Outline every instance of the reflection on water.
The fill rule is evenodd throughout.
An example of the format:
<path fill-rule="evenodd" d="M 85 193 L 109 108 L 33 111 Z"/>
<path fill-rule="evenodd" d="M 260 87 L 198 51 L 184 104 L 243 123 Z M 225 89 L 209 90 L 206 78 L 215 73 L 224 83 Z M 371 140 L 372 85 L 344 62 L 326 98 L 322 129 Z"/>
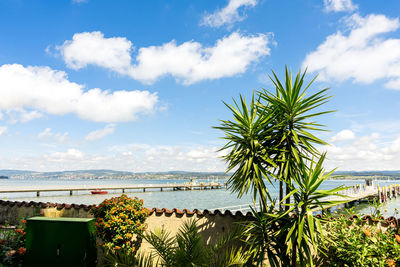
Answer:
<path fill-rule="evenodd" d="M 158 189 L 144 191 L 140 190 L 126 190 L 126 194 L 132 197 L 136 196 L 143 199 L 146 207 L 189 209 L 212 209 L 231 206 L 251 204 L 251 194 L 246 195 L 240 199 L 237 198 L 237 194 L 224 189 L 216 190 L 209 190 L 177 191 L 165 190 L 162 192 Z M 173 184 L 181 184 L 190 180 L 157 180 L 135 179 L 126 179 L 122 180 L 112 179 L 86 180 L 86 179 L 63 180 L 43 179 L 27 180 L 19 179 L 7 179 L 0 182 L 0 190 L 13 189 L 65 188 L 86 188 L 126 186 L 142 185 Z M 36 197 L 36 193 L 18 193 L 0 194 L 0 198 L 4 199 L 20 201 L 52 202 L 61 203 L 90 204 L 97 204 L 104 200 L 104 199 L 121 195 L 121 190 L 106 190 L 110 193 L 106 195 L 91 195 L 89 191 L 75 191 L 71 197 L 68 191 L 64 192 L 41 192 L 41 197 Z M 321 189 L 331 189 L 341 185 L 350 186 L 358 184 L 364 184 L 365 180 L 328 180 L 321 185 Z M 400 209 L 400 198 L 391 200 L 380 209 L 385 217 L 395 215 L 395 208 Z M 371 208 L 366 204 L 361 204 L 355 207 L 355 210 L 365 214 L 371 214 Z M 269 185 L 268 188 L 273 198 L 278 199 L 278 184 L 273 185 Z M 400 183 L 400 181 L 376 181 L 381 186 Z M 206 180 L 198 180 L 198 182 L 210 182 Z M 226 181 L 217 181 L 222 183 Z"/>

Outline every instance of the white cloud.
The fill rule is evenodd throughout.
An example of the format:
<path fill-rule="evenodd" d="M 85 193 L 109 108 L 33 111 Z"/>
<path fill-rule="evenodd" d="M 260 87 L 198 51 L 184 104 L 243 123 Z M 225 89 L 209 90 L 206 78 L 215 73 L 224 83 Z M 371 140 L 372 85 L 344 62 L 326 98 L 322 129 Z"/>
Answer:
<path fill-rule="evenodd" d="M 30 111 L 26 111 L 25 109 L 21 108 L 15 108 L 11 110 L 7 110 L 6 113 L 7 114 L 9 119 L 8 122 L 12 124 L 19 122 L 25 123 L 26 122 L 39 118 L 40 118 L 44 115 L 42 113 L 36 110 Z"/>
<path fill-rule="evenodd" d="M 398 30 L 400 26 L 399 18 L 391 19 L 383 15 L 371 15 L 364 17 L 355 14 L 346 21 L 346 27 L 349 32 L 347 35 L 340 31 L 327 37 L 325 41 L 314 51 L 307 55 L 302 65 L 307 68 L 312 72 L 319 72 L 319 80 L 333 80 L 341 81 L 352 79 L 356 82 L 369 84 L 379 79 L 388 79 L 386 87 L 394 89 L 400 89 L 400 39 L 386 38 L 382 37 L 381 34 L 392 32 Z"/>
<path fill-rule="evenodd" d="M 123 75 L 127 75 L 136 80 L 149 84 L 166 75 L 171 75 L 184 84 L 191 84 L 203 80 L 210 80 L 237 75 L 245 72 L 251 63 L 256 62 L 260 57 L 271 54 L 269 46 L 272 39 L 272 34 L 262 34 L 245 36 L 237 32 L 218 40 L 214 46 L 206 47 L 196 41 L 190 41 L 178 44 L 173 40 L 160 46 L 143 47 L 139 49 L 134 63 L 131 62 L 132 43 L 125 38 L 118 37 L 106 38 L 99 31 L 89 33 L 78 33 L 74 35 L 72 40 L 66 42 L 58 48 L 68 66 L 75 69 L 80 69 L 90 65 L 94 65 L 106 68 Z"/>
<path fill-rule="evenodd" d="M 336 144 L 322 147 L 322 150 L 327 151 L 327 162 L 326 160 L 327 169 L 338 168 L 338 170 L 354 170 L 358 171 L 379 170 L 398 170 L 400 163 L 400 136 L 395 137 L 388 141 L 387 137 L 383 137 L 377 133 L 373 133 L 369 135 L 366 135 L 351 139 L 351 141 L 340 145 Z"/>
<path fill-rule="evenodd" d="M 115 130 L 115 124 L 109 124 L 105 126 L 105 128 L 93 131 L 88 134 L 85 138 L 86 141 L 92 141 L 104 138 L 105 136 L 113 134 Z"/>
<path fill-rule="evenodd" d="M 84 155 L 84 153 L 77 149 L 71 149 L 73 148 L 69 149 L 65 152 L 55 152 L 48 154 L 44 155 L 44 157 L 47 161 L 54 162 L 66 162 L 70 161 L 79 160 L 83 159 Z"/>
<path fill-rule="evenodd" d="M 342 141 L 351 140 L 355 138 L 355 135 L 353 131 L 346 129 L 341 131 L 335 135 L 330 139 L 330 142 L 334 142 L 333 143 Z"/>
<path fill-rule="evenodd" d="M 73 82 L 69 81 L 65 72 L 54 70 L 48 67 L 27 66 L 27 67 L 17 64 L 6 65 L 0 66 L 0 111 L 4 110 L 8 112 L 18 112 L 22 113 L 20 120 L 22 121 L 38 117 L 43 113 L 55 115 L 61 115 L 72 113 L 83 119 L 92 121 L 105 122 L 132 121 L 136 119 L 138 113 L 147 113 L 153 111 L 158 100 L 156 93 L 151 93 L 147 91 L 108 91 L 97 88 L 88 90 L 84 90 L 84 86 Z M 25 109 L 30 109 L 35 110 L 26 113 Z"/>
<path fill-rule="evenodd" d="M 130 55 L 132 47 L 132 43 L 125 38 L 120 37 L 104 38 L 103 33 L 96 31 L 98 32 L 87 32 L 76 34 L 74 34 L 72 40 L 65 41 L 63 45 L 56 48 L 61 52 L 65 62 L 66 62 L 67 66 L 75 70 L 83 68 L 91 64 L 100 66 L 111 69 L 117 72 L 123 73 L 128 71 L 130 67 L 131 59 Z"/>
<path fill-rule="evenodd" d="M 6 126 L 0 126 L 0 136 L 4 134 L 8 131 L 8 127 Z"/>
<path fill-rule="evenodd" d="M 222 26 L 226 24 L 232 24 L 235 22 L 242 21 L 244 18 L 244 16 L 239 14 L 239 8 L 244 7 L 253 7 L 257 4 L 257 0 L 229 0 L 228 5 L 221 9 L 216 11 L 212 14 L 208 14 L 203 17 L 201 24 L 202 25 L 213 27 L 218 27 Z"/>
<path fill-rule="evenodd" d="M 216 151 L 218 147 L 210 146 L 195 145 L 177 146 L 140 144 L 126 144 L 118 146 L 113 146 L 106 154 L 93 154 L 79 150 L 75 148 L 71 148 L 64 151 L 52 151 L 41 155 L 31 156 L 17 156 L 13 157 L 9 156 L 0 158 L 0 169 L 11 169 L 15 168 L 20 169 L 44 171 L 74 170 L 81 169 L 109 169 L 139 172 L 179 170 L 192 171 L 220 171 L 222 172 L 226 170 L 225 163 L 218 157 L 222 154 Z"/>
<path fill-rule="evenodd" d="M 359 7 L 351 2 L 353 1 L 351 0 L 324 0 L 324 2 L 325 10 L 328 12 L 334 12 L 349 11 L 353 11 L 357 9 Z"/>
<path fill-rule="evenodd" d="M 90 0 L 72 0 L 73 3 L 79 3 L 77 4 L 84 3 L 85 3 L 89 1 Z"/>
<path fill-rule="evenodd" d="M 38 134 L 38 138 L 44 141 L 54 141 L 60 143 L 67 143 L 70 141 L 69 134 L 68 132 L 60 133 L 53 133 L 51 129 L 52 128 L 46 128 L 44 131 Z"/>

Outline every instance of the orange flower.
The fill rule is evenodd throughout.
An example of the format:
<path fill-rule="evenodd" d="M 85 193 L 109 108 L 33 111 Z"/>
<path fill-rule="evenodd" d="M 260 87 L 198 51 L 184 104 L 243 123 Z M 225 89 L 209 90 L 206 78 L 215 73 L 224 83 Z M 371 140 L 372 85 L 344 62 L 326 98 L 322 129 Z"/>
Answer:
<path fill-rule="evenodd" d="M 367 229 L 364 229 L 363 231 L 366 236 L 370 237 L 371 236 L 371 232 Z M 400 237 L 400 236 L 399 235 L 399 237 Z"/>
<path fill-rule="evenodd" d="M 120 246 L 115 246 L 115 250 L 117 250 L 121 248 Z"/>
<path fill-rule="evenodd" d="M 387 263 L 389 267 L 395 267 L 395 261 L 393 259 L 389 259 L 385 262 Z"/>
<path fill-rule="evenodd" d="M 22 220 L 22 223 L 25 224 L 26 224 L 26 220 Z"/>
<path fill-rule="evenodd" d="M 396 240 L 399 244 L 400 242 L 400 235 L 395 235 Z"/>
<path fill-rule="evenodd" d="M 11 257 L 17 252 L 14 250 L 12 250 L 8 252 L 8 256 Z"/>
<path fill-rule="evenodd" d="M 20 247 L 18 250 L 18 254 L 22 255 L 25 254 L 26 250 L 26 248 L 24 247 Z"/>

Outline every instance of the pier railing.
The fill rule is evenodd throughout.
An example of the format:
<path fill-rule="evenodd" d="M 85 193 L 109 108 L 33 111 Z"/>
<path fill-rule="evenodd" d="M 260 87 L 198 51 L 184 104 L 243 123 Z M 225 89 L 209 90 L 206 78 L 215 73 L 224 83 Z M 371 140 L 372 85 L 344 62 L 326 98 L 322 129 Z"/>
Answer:
<path fill-rule="evenodd" d="M 338 193 L 340 195 L 335 195 L 327 197 L 326 196 L 326 200 L 337 201 L 343 201 L 342 205 L 348 207 L 360 203 L 364 202 L 368 202 L 373 199 L 375 199 L 380 202 L 385 202 L 389 199 L 396 198 L 400 195 L 400 184 L 389 185 L 380 187 L 379 185 L 369 186 L 358 184 L 346 189 Z M 245 213 L 252 210 L 250 207 L 252 207 L 258 211 L 260 211 L 260 204 L 248 203 L 250 204 L 245 204 L 215 208 L 209 210 L 217 210 L 224 211 L 229 210 L 232 212 L 242 211 L 240 212 Z M 332 205 L 323 207 L 322 210 L 329 209 L 339 204 L 332 204 Z M 321 209 L 320 207 L 314 211 L 320 211 Z"/>

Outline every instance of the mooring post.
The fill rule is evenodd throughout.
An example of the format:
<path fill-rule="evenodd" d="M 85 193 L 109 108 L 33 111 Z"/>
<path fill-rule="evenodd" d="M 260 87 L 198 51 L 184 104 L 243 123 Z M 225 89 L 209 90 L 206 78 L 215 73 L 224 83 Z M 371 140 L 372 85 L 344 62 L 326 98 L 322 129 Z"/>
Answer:
<path fill-rule="evenodd" d="M 70 190 L 70 195 L 71 197 L 73 193 L 72 192 L 74 191 Z"/>
<path fill-rule="evenodd" d="M 160 190 L 163 191 L 163 187 L 160 187 Z"/>
<path fill-rule="evenodd" d="M 125 189 L 123 187 L 122 189 L 122 193 L 125 193 Z"/>
<path fill-rule="evenodd" d="M 37 191 L 37 194 L 36 194 L 38 198 L 40 195 L 40 191 Z"/>
<path fill-rule="evenodd" d="M 143 188 L 143 192 L 147 191 L 146 190 L 146 188 Z"/>

